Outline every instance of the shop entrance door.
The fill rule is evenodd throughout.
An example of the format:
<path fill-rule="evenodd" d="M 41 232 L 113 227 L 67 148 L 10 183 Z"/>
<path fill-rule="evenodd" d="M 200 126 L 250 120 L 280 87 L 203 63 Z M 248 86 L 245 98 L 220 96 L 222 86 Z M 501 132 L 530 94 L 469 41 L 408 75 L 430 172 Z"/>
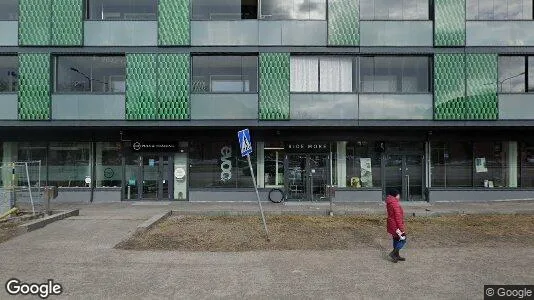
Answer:
<path fill-rule="evenodd" d="M 386 194 L 389 189 L 394 188 L 398 190 L 401 196 L 401 201 L 420 201 L 424 200 L 423 195 L 424 156 L 417 154 L 403 154 L 401 155 L 387 155 L 385 162 L 385 180 Z"/>
<path fill-rule="evenodd" d="M 330 173 L 329 154 L 287 154 L 285 161 L 286 164 L 285 169 L 285 189 L 288 200 L 309 201 L 316 201 L 325 200 L 326 185 L 329 183 Z"/>
<path fill-rule="evenodd" d="M 142 155 L 132 154 L 129 158 L 126 165 L 126 173 L 127 189 L 125 195 L 127 200 L 168 200 L 172 199 L 173 193 L 173 177 L 172 171 L 173 162 L 172 157 L 166 155 L 154 154 Z"/>

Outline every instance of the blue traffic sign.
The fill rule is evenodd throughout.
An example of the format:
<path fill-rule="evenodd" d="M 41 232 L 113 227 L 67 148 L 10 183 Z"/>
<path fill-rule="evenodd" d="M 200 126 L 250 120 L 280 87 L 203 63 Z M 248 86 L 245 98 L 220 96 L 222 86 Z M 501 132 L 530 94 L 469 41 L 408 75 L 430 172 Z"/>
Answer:
<path fill-rule="evenodd" d="M 238 138 L 240 146 L 241 151 L 241 155 L 244 157 L 249 155 L 251 154 L 253 150 L 252 148 L 252 144 L 250 136 L 249 129 L 245 129 L 238 132 Z"/>

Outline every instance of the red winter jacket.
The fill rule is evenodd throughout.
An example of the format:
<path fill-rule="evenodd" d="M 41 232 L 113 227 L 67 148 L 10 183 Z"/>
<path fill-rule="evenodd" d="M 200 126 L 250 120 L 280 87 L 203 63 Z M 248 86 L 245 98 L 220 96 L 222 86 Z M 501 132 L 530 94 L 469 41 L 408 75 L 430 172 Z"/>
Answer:
<path fill-rule="evenodd" d="M 388 195 L 386 199 L 387 217 L 387 232 L 396 238 L 397 235 L 395 230 L 399 229 L 403 232 L 405 232 L 404 219 L 404 213 L 402 208 L 399 202 L 394 196 Z"/>

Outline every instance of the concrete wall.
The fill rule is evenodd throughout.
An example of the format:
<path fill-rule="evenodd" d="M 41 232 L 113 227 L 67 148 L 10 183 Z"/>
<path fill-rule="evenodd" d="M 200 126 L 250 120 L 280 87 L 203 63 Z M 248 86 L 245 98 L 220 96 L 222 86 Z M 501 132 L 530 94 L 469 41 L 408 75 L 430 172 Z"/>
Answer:
<path fill-rule="evenodd" d="M 210 201 L 219 201 L 250 202 L 257 201 L 256 195 L 254 189 L 230 190 L 205 190 L 189 191 L 189 202 Z M 259 192 L 261 201 L 268 201 L 268 194 L 270 189 L 259 189 Z"/>
<path fill-rule="evenodd" d="M 429 193 L 430 202 L 448 201 L 453 202 L 477 202 L 501 200 L 534 200 L 534 190 L 518 190 L 496 189 L 473 189 L 459 190 L 431 189 Z"/>
<path fill-rule="evenodd" d="M 534 95 L 530 94 L 499 94 L 499 119 L 518 120 L 530 120 L 534 119 Z"/>
<path fill-rule="evenodd" d="M 339 202 L 352 202 L 356 203 L 365 202 L 371 202 L 378 203 L 382 202 L 382 190 L 365 190 L 343 189 L 336 189 L 336 193 L 334 203 Z"/>
<path fill-rule="evenodd" d="M 191 119 L 247 119 L 256 120 L 258 117 L 258 94 L 254 93 L 255 94 L 191 94 Z"/>
<path fill-rule="evenodd" d="M 157 46 L 157 21 L 84 21 L 84 46 Z"/>

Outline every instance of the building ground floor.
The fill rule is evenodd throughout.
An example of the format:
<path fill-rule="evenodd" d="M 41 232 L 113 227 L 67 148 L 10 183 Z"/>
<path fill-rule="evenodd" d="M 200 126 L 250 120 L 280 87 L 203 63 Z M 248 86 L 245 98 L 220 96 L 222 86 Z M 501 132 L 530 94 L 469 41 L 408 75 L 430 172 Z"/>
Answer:
<path fill-rule="evenodd" d="M 295 128 L 276 128 L 250 127 L 254 151 L 251 157 L 253 170 L 262 199 L 284 196 L 290 201 L 328 201 L 327 186 L 335 186 L 335 202 L 381 202 L 389 188 L 399 189 L 403 201 L 477 201 L 534 198 L 534 136 L 530 129 L 460 128 L 331 128 L 317 127 Z M 58 202 L 96 202 L 150 200 L 161 201 L 256 201 L 249 164 L 241 155 L 237 137 L 238 128 L 155 128 L 41 128 L 37 129 L 23 128 L 0 131 L 1 187 L 28 186 L 28 178 L 32 187 L 57 186 L 59 191 Z"/>

